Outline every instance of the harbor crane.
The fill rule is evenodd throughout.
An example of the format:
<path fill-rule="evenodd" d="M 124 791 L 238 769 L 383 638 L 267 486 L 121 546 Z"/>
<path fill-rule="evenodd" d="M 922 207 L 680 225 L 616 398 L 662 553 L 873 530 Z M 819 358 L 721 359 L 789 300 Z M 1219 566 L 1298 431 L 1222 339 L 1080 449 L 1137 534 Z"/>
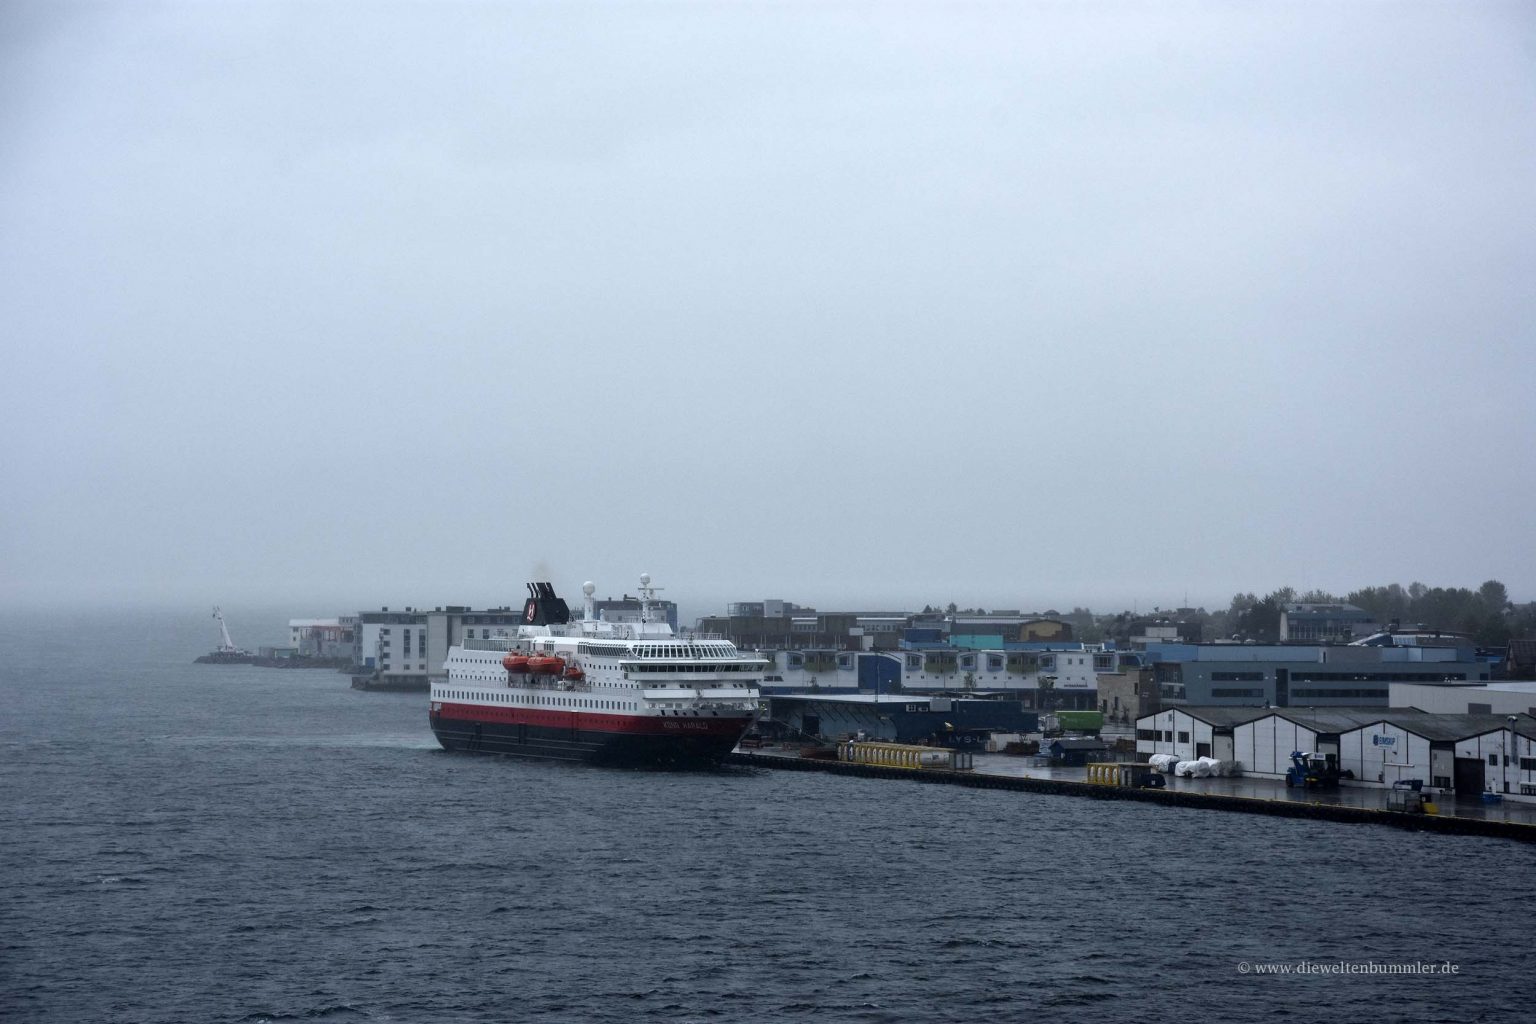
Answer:
<path fill-rule="evenodd" d="M 220 654 L 242 654 L 247 653 L 237 648 L 233 643 L 220 607 L 214 605 L 213 612 L 213 618 L 217 620 L 221 629 L 222 642 L 216 651 Z"/>

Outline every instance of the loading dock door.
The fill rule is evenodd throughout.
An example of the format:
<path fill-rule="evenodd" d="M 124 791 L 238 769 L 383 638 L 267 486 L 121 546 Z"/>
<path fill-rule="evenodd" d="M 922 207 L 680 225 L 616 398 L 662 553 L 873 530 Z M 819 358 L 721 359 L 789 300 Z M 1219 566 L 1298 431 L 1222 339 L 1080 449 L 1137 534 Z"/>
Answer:
<path fill-rule="evenodd" d="M 808 736 L 820 736 L 820 724 L 818 715 L 804 714 L 802 717 L 802 732 Z"/>
<path fill-rule="evenodd" d="M 1484 791 L 1484 762 L 1478 758 L 1455 758 L 1454 773 L 1455 792 L 1457 796 L 1478 796 Z"/>

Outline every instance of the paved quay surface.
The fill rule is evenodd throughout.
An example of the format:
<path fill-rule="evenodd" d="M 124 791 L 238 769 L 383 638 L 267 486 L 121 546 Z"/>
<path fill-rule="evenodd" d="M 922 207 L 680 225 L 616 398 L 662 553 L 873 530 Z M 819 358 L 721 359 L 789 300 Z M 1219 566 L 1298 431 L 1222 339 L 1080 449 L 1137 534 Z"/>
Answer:
<path fill-rule="evenodd" d="M 1258 800 L 1379 810 L 1386 810 L 1387 789 L 1369 786 L 1342 786 L 1336 789 L 1300 790 L 1286 787 L 1283 781 L 1244 776 L 1199 778 L 1182 778 L 1166 775 L 1167 791 Z M 1443 793 L 1436 797 L 1439 816 L 1512 823 L 1536 827 L 1536 804 L 1507 800 L 1489 803 Z M 974 756 L 974 774 L 1086 784 L 1086 769 L 1036 765 L 1032 757 L 979 753 Z M 747 753 L 798 760 L 799 748 L 770 746 L 752 750 Z"/>
<path fill-rule="evenodd" d="M 1286 787 L 1283 781 L 1245 776 L 1197 778 L 1182 778 L 1167 775 L 1167 790 L 1259 799 L 1378 809 L 1386 809 L 1387 788 L 1343 785 L 1336 789 L 1300 790 Z M 1536 804 L 1505 800 L 1495 803 L 1484 803 L 1478 799 L 1458 798 L 1446 792 L 1435 800 L 1441 815 L 1489 820 L 1501 820 L 1536 826 Z M 1086 782 L 1086 770 L 1081 768 L 1033 767 L 1031 758 L 996 754 L 976 754 L 975 771 L 995 775 Z"/>

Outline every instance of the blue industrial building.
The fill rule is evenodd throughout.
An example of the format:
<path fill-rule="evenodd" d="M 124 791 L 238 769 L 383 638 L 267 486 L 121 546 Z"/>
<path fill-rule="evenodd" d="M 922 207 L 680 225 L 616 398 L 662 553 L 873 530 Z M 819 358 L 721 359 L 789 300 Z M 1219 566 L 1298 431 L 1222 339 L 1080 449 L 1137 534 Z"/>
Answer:
<path fill-rule="evenodd" d="M 949 698 L 915 695 L 832 694 L 776 694 L 769 697 L 768 721 L 760 724 L 762 731 L 778 729 L 813 737 L 836 739 L 861 733 L 872 739 L 905 743 L 928 742 L 945 745 L 976 745 L 990 732 L 1036 732 L 1039 719 L 1034 712 L 1026 711 L 1019 700 Z"/>

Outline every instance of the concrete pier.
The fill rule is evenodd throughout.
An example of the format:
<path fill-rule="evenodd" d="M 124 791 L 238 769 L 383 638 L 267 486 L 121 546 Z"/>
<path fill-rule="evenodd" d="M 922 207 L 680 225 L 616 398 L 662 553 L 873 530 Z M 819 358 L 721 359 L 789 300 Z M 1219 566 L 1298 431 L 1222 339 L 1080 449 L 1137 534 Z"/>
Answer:
<path fill-rule="evenodd" d="M 1536 843 L 1536 806 L 1515 804 L 1464 807 L 1447 800 L 1434 815 L 1385 810 L 1385 790 L 1358 788 L 1318 791 L 1287 790 L 1282 784 L 1271 780 L 1236 778 L 1170 779 L 1167 789 L 1134 789 L 1086 783 L 1083 769 L 1029 767 L 1018 758 L 995 755 L 977 755 L 975 770 L 963 771 L 929 768 L 902 768 L 798 757 L 798 751 L 737 751 L 730 756 L 733 764 L 781 770 L 811 771 L 949 785 L 1084 797 L 1103 800 L 1131 800 L 1175 806 L 1380 825 L 1437 833 L 1489 836 Z"/>

